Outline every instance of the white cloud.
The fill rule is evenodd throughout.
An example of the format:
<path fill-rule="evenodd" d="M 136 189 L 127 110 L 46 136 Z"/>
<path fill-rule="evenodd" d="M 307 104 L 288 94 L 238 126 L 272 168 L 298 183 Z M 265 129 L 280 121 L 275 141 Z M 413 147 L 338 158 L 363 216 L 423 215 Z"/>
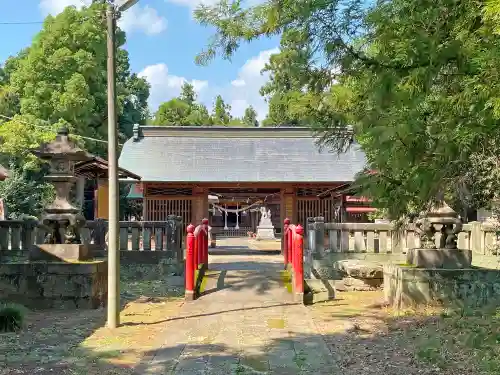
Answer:
<path fill-rule="evenodd" d="M 264 99 L 259 93 L 260 88 L 268 81 L 269 77 L 267 73 L 261 75 L 262 70 L 272 54 L 279 53 L 279 48 L 263 51 L 256 56 L 248 60 L 240 69 L 236 77 L 223 86 L 212 85 L 206 80 L 187 79 L 183 77 L 177 76 L 169 73 L 168 68 L 165 64 L 158 64 L 147 66 L 139 75 L 147 79 L 151 86 L 150 105 L 152 110 L 156 110 L 159 104 L 179 95 L 182 84 L 187 81 L 193 84 L 198 94 L 200 102 L 204 104 L 210 109 L 212 108 L 214 99 L 217 95 L 221 95 L 226 102 L 231 105 L 233 116 L 242 117 L 246 108 L 251 105 L 257 110 L 259 120 L 264 119 L 267 114 L 268 106 Z"/>
<path fill-rule="evenodd" d="M 160 16 L 156 10 L 148 6 L 142 7 L 137 5 L 122 13 L 121 18 L 118 23 L 119 27 L 126 31 L 126 32 L 141 31 L 149 35 L 159 34 L 167 28 L 167 22 L 165 18 Z"/>
<path fill-rule="evenodd" d="M 160 63 L 159 64 L 151 65 L 142 70 L 138 75 L 146 79 L 151 84 L 150 95 L 150 99 L 149 104 L 155 111 L 161 103 L 179 95 L 183 83 L 187 81 L 193 85 L 196 92 L 199 94 L 208 87 L 208 82 L 200 80 L 188 80 L 183 77 L 169 74 L 168 68 L 166 64 Z"/>
<path fill-rule="evenodd" d="M 121 19 L 118 21 L 118 25 L 126 32 L 142 31 L 148 35 L 158 34 L 164 31 L 167 26 L 167 22 L 165 18 L 159 15 L 155 9 L 148 6 L 141 7 L 140 5 L 136 5 L 122 13 Z M 56 15 L 64 10 L 68 6 L 74 6 L 77 8 L 90 5 L 93 0 L 40 0 L 39 6 L 42 13 L 45 16 L 49 14 Z"/>
<path fill-rule="evenodd" d="M 74 6 L 80 8 L 85 5 L 89 6 L 92 2 L 92 0 L 40 0 L 39 6 L 44 16 L 50 14 L 55 15 L 61 12 L 68 6 Z"/>

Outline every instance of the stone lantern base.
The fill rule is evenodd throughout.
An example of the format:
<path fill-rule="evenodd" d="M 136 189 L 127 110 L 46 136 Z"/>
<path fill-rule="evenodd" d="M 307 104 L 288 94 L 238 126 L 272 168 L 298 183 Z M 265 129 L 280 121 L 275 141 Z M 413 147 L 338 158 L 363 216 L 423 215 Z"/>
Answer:
<path fill-rule="evenodd" d="M 40 244 L 34 246 L 30 249 L 29 258 L 30 261 L 85 261 L 91 259 L 92 255 L 87 245 L 81 244 Z"/>
<path fill-rule="evenodd" d="M 394 309 L 401 309 L 433 305 L 441 306 L 462 307 L 466 306 L 473 308 L 487 305 L 497 302 L 500 298 L 500 270 L 475 267 L 450 269 L 440 268 L 417 268 L 412 266 L 391 264 L 386 264 L 383 269 L 385 302 Z"/>
<path fill-rule="evenodd" d="M 472 263 L 472 250 L 456 249 L 417 249 L 409 249 L 406 258 L 407 264 L 419 268 L 457 269 L 458 268 L 470 268 Z"/>

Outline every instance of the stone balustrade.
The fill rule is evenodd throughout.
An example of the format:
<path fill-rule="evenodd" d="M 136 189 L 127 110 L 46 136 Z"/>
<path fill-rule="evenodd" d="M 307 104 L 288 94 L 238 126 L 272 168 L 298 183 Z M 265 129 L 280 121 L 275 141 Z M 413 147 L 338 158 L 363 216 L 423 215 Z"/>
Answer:
<path fill-rule="evenodd" d="M 177 254 L 182 254 L 183 231 L 181 219 L 173 216 L 166 221 L 120 221 L 120 242 L 119 249 L 123 251 L 171 251 Z M 46 232 L 38 221 L 6 220 L 0 222 L 0 251 L 15 250 L 29 250 L 32 245 L 43 243 Z M 107 220 L 87 221 L 81 232 L 82 243 L 88 245 L 96 251 L 105 251 L 106 247 Z"/>
<path fill-rule="evenodd" d="M 312 218 L 308 220 L 306 236 L 308 248 L 314 253 L 333 252 L 396 253 L 406 253 L 408 249 L 420 247 L 420 240 L 414 224 L 410 224 L 403 228 L 397 228 L 391 223 L 325 223 L 322 218 Z M 458 235 L 457 248 L 471 250 L 476 254 L 487 255 L 496 255 L 500 244 L 500 224 L 473 222 L 463 225 L 462 231 Z M 440 242 L 440 232 L 435 235 L 436 247 Z"/>

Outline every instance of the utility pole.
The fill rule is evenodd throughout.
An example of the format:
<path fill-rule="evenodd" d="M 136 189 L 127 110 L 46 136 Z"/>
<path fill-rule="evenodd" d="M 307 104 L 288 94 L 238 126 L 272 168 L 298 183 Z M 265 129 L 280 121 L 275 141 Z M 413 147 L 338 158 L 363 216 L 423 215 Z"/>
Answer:
<path fill-rule="evenodd" d="M 116 79 L 115 75 L 116 65 L 116 60 L 115 56 L 116 48 L 115 42 L 116 26 L 116 22 L 119 12 L 125 11 L 138 2 L 138 0 L 129 0 L 121 1 L 119 5 L 113 4 L 114 0 L 108 0 L 106 12 L 107 36 L 107 79 L 108 101 L 108 191 L 109 196 L 108 243 L 108 290 L 107 313 L 107 326 L 110 328 L 117 328 L 120 323 L 120 290 L 119 286 L 120 280 L 119 225 L 119 193 L 118 170 L 118 131 L 116 113 Z"/>
<path fill-rule="evenodd" d="M 115 34 L 116 28 L 115 9 L 113 4 L 108 3 L 106 11 L 107 29 L 107 79 L 108 101 L 108 172 L 109 206 L 108 233 L 108 290 L 107 313 L 107 326 L 114 329 L 120 325 L 120 291 L 119 287 L 120 275 L 119 233 L 119 197 L 118 174 L 118 152 L 116 110 L 116 83 L 115 70 L 116 66 L 115 53 Z"/>

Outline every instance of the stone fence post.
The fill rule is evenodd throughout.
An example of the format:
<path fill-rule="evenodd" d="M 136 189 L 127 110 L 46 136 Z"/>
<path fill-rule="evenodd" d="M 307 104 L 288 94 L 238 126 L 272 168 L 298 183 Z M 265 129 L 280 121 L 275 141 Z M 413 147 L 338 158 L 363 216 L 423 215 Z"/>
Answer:
<path fill-rule="evenodd" d="M 306 221 L 306 229 L 307 249 L 308 253 L 311 253 L 315 251 L 316 247 L 316 232 L 314 227 L 315 219 L 311 217 L 308 217 Z"/>
<path fill-rule="evenodd" d="M 325 250 L 324 241 L 325 243 L 325 226 L 324 217 L 316 217 L 314 218 L 315 222 L 314 224 L 315 240 L 315 248 L 313 253 L 312 254 L 313 258 L 320 258 L 324 256 Z"/>

